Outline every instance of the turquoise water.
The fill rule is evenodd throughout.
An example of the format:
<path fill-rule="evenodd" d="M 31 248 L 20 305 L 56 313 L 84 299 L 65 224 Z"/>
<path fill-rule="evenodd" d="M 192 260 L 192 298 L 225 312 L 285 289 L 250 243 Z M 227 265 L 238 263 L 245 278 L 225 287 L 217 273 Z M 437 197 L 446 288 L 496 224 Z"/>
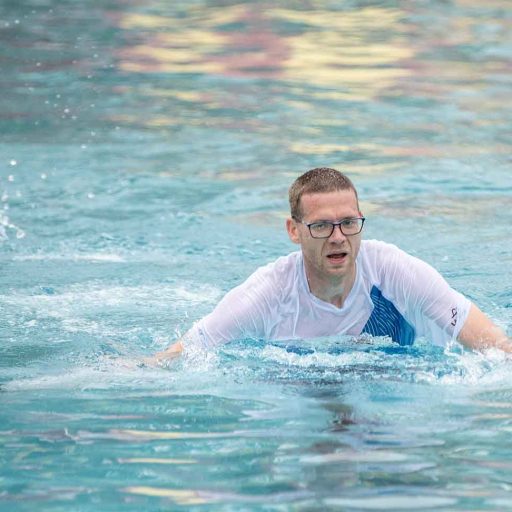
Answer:
<path fill-rule="evenodd" d="M 273 2 L 146 2 L 25 0 L 0 4 L 0 429 L 0 511 L 115 511 L 206 510 L 210 511 L 512 510 L 512 364 L 497 352 L 483 355 L 434 348 L 425 339 L 409 349 L 393 346 L 385 338 L 358 342 L 351 339 L 305 340 L 300 354 L 281 345 L 241 340 L 214 354 L 190 356 L 168 369 L 139 368 L 137 361 L 172 342 L 256 267 L 294 249 L 284 231 L 287 186 L 300 172 L 324 164 L 345 170 L 358 185 L 366 218 L 365 237 L 388 240 L 431 263 L 510 334 L 512 329 L 512 246 L 511 99 L 511 14 L 508 0 Z"/>

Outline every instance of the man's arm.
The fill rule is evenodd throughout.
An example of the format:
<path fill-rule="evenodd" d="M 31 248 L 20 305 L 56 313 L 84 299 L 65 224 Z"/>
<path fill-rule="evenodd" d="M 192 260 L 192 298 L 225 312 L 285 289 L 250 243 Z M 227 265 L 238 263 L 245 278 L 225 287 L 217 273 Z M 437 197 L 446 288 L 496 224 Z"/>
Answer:
<path fill-rule="evenodd" d="M 181 339 L 176 342 L 164 350 L 156 353 L 149 357 L 144 358 L 144 363 L 151 366 L 161 366 L 177 358 L 182 354 L 183 350 L 183 344 Z"/>
<path fill-rule="evenodd" d="M 482 350 L 490 348 L 497 348 L 512 354 L 512 340 L 484 314 L 476 305 L 472 304 L 467 318 L 458 336 L 458 341 L 468 348 L 478 350 Z"/>

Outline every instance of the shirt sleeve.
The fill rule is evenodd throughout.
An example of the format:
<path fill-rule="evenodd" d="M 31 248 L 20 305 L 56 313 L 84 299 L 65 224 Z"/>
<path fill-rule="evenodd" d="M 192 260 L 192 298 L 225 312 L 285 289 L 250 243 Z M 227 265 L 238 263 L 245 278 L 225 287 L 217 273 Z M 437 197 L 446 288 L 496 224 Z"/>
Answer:
<path fill-rule="evenodd" d="M 206 350 L 236 340 L 250 338 L 258 339 L 266 337 L 268 319 L 271 315 L 272 305 L 271 307 L 272 298 L 271 283 L 263 276 L 261 271 L 256 271 L 247 281 L 228 292 L 220 301 L 212 312 L 197 322 L 183 337 L 184 346 L 197 346 Z"/>
<path fill-rule="evenodd" d="M 385 244 L 384 257 L 385 264 L 381 266 L 383 292 L 392 301 L 411 324 L 415 327 L 418 336 L 426 336 L 437 345 L 445 345 L 448 341 L 456 339 L 468 316 L 471 303 L 468 299 L 450 286 L 440 273 L 427 263 L 406 253 L 393 245 Z"/>

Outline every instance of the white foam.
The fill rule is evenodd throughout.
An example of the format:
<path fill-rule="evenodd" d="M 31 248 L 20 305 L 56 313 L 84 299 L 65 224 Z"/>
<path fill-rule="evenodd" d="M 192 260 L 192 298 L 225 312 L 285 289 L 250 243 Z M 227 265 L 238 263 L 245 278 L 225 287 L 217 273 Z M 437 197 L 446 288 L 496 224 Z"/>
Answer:
<path fill-rule="evenodd" d="M 308 354 L 299 354 L 287 351 L 285 348 L 277 347 L 273 345 L 267 345 L 262 350 L 262 358 L 269 360 L 303 368 L 319 366 L 329 368 L 337 368 L 342 366 L 365 365 L 374 365 L 383 357 L 377 353 L 358 351 L 353 351 L 334 354 L 318 351 Z"/>
<path fill-rule="evenodd" d="M 111 253 L 94 252 L 92 253 L 41 253 L 21 255 L 16 255 L 12 258 L 17 261 L 70 261 L 94 261 L 105 262 L 122 263 L 126 261 L 125 257 L 124 257 L 119 254 Z"/>
<path fill-rule="evenodd" d="M 15 233 L 16 238 L 20 239 L 25 237 L 25 232 L 21 228 L 14 224 L 10 222 L 10 219 L 0 211 L 0 242 L 9 239 L 9 232 L 12 231 Z"/>
<path fill-rule="evenodd" d="M 407 496 L 381 496 L 358 498 L 328 498 L 323 500 L 324 505 L 361 510 L 408 510 L 422 508 L 436 508 L 453 506 L 458 502 L 454 498 L 419 495 L 409 495 Z"/>
<path fill-rule="evenodd" d="M 274 362 L 297 368 L 297 371 L 310 368 L 329 370 L 352 370 L 352 378 L 362 378 L 369 381 L 379 379 L 394 381 L 404 381 L 446 388 L 509 388 L 512 369 L 512 357 L 497 349 L 489 350 L 483 353 L 466 351 L 460 352 L 430 353 L 427 348 L 424 354 L 415 352 L 410 354 L 404 353 L 392 355 L 380 350 L 358 350 L 357 345 L 353 344 L 345 351 L 338 353 L 325 352 L 319 342 L 320 349 L 308 354 L 298 354 L 274 345 L 265 345 L 258 356 L 253 348 L 249 356 L 256 356 L 268 362 Z"/>
<path fill-rule="evenodd" d="M 300 460 L 305 463 L 312 464 L 322 464 L 336 462 L 349 462 L 372 463 L 405 462 L 411 458 L 408 455 L 394 451 L 388 450 L 362 450 L 358 451 L 354 450 L 341 450 L 339 451 L 322 454 L 308 455 L 302 456 Z"/>
<path fill-rule="evenodd" d="M 6 392 L 40 390 L 61 390 L 65 389 L 81 391 L 92 390 L 113 390 L 121 388 L 133 389 L 134 385 L 139 389 L 148 388 L 152 389 L 171 386 L 177 377 L 168 371 L 164 376 L 162 369 L 140 367 L 140 359 L 120 359 L 104 359 L 94 366 L 83 366 L 67 368 L 65 372 L 61 372 L 57 374 L 48 374 L 40 376 L 16 379 L 3 384 L 2 389 Z"/>
<path fill-rule="evenodd" d="M 218 288 L 205 285 L 182 284 L 177 286 L 171 285 L 114 286 L 107 286 L 96 283 L 83 284 L 70 286 L 59 292 L 31 294 L 15 293 L 7 295 L 0 295 L 0 302 L 20 308 L 29 308 L 36 311 L 40 314 L 60 318 L 69 318 L 85 310 L 117 306 L 155 306 L 168 307 L 173 304 L 190 305 L 213 302 L 220 296 L 221 292 Z"/>
<path fill-rule="evenodd" d="M 503 385 L 507 387 L 510 385 L 510 374 L 512 370 L 512 358 L 508 354 L 496 349 L 492 349 L 484 352 L 470 352 L 456 353 L 444 352 L 447 358 L 446 363 L 447 371 L 442 375 L 434 378 L 426 379 L 430 382 L 444 386 L 459 386 L 470 387 L 475 386 L 480 389 L 486 387 L 500 387 Z M 417 379 L 420 383 L 422 375 L 420 374 Z"/>
<path fill-rule="evenodd" d="M 141 354 L 124 356 L 97 356 L 92 364 L 89 359 L 83 364 L 73 360 L 73 364 L 65 363 L 65 370 L 53 370 L 49 373 L 42 375 L 15 378 L 2 384 L 2 390 L 7 392 L 41 390 L 74 390 L 78 391 L 97 390 L 115 390 L 119 389 L 143 391 L 148 390 L 156 392 L 172 390 L 173 391 L 197 393 L 202 388 L 212 391 L 212 383 L 221 382 L 223 388 L 226 383 L 225 377 L 221 381 L 217 377 L 225 376 L 220 365 L 217 353 L 193 352 L 187 352 L 177 360 L 170 361 L 168 365 L 152 365 L 147 363 Z"/>

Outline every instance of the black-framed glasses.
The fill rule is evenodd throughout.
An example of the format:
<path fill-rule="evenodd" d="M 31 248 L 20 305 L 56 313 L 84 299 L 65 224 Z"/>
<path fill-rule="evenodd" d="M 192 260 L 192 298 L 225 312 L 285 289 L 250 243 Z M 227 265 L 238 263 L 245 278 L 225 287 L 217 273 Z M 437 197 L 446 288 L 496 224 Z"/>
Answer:
<path fill-rule="evenodd" d="M 294 219 L 297 221 L 307 226 L 312 237 L 321 239 L 324 238 L 329 238 L 333 233 L 336 226 L 338 226 L 343 235 L 348 236 L 359 234 L 363 227 L 365 221 L 365 217 L 356 217 L 352 218 L 347 218 L 337 222 L 323 221 L 319 221 L 311 223 L 308 223 L 302 220 Z"/>

